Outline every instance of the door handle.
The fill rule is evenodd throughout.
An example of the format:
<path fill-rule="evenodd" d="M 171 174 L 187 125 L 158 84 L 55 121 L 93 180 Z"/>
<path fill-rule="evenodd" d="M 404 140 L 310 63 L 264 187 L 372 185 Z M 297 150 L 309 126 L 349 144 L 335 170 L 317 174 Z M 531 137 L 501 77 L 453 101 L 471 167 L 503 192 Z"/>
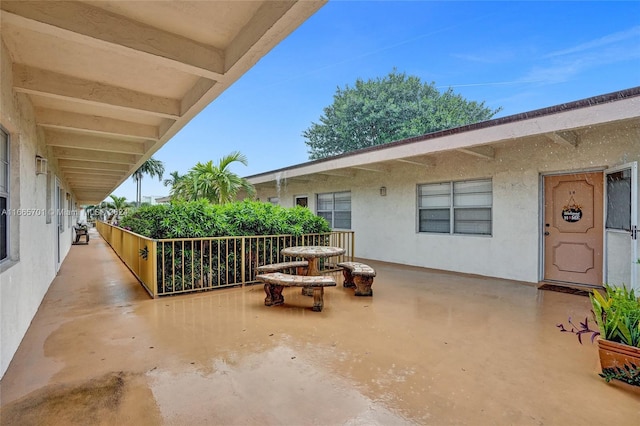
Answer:
<path fill-rule="evenodd" d="M 547 236 L 550 234 L 547 230 L 545 233 L 544 231 L 544 235 Z"/>

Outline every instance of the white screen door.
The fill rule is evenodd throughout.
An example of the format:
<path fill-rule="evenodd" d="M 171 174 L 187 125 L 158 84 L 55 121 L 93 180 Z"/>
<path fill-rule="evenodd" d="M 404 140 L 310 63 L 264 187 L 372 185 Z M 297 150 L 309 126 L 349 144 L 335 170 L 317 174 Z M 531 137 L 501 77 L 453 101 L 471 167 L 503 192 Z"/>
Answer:
<path fill-rule="evenodd" d="M 623 285 L 640 290 L 638 280 L 638 271 L 640 267 L 637 263 L 638 259 L 638 168 L 637 161 L 609 169 L 605 173 L 606 208 L 605 227 L 606 249 L 606 275 L 605 280 L 608 284 L 618 286 Z"/>

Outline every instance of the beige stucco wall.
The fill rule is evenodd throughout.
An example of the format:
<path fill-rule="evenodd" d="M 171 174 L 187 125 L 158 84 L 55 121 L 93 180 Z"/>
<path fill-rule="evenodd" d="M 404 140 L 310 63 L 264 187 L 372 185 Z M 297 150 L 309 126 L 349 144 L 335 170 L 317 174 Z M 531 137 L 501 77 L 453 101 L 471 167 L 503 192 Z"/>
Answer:
<path fill-rule="evenodd" d="M 532 282 L 538 282 L 540 265 L 541 193 L 541 174 L 590 169 L 603 169 L 632 161 L 640 161 L 640 129 L 637 121 L 634 126 L 620 128 L 614 125 L 583 131 L 578 148 L 559 145 L 541 136 L 506 142 L 495 146 L 495 158 L 490 161 L 455 151 L 435 155 L 435 166 L 425 167 L 396 162 L 387 172 L 358 171 L 353 177 L 327 177 L 325 181 L 300 182 L 294 179 L 281 181 L 279 194 L 274 183 L 258 187 L 258 197 L 265 201 L 270 197 L 279 196 L 283 206 L 292 206 L 295 195 L 309 195 L 309 208 L 316 212 L 315 194 L 348 190 L 352 192 L 352 227 L 356 235 L 356 257 Z M 417 233 L 417 207 L 416 192 L 417 184 L 482 178 L 493 178 L 493 233 L 492 237 Z M 382 186 L 387 187 L 387 195 L 381 197 L 378 190 Z"/>
<path fill-rule="evenodd" d="M 15 93 L 12 89 L 12 76 L 11 59 L 5 45 L 1 42 L 0 93 L 0 125 L 9 133 L 10 141 L 10 260 L 0 263 L 0 377 L 5 372 L 56 273 L 56 254 L 57 236 L 56 217 L 47 225 L 46 219 L 47 175 L 35 175 L 35 154 L 47 157 L 47 151 L 40 131 L 35 125 L 33 108 L 26 95 Z M 71 245 L 72 230 L 68 227 L 66 218 L 64 231 L 60 236 L 60 248 L 62 259 L 67 254 Z M 56 163 L 48 162 L 55 176 Z"/>

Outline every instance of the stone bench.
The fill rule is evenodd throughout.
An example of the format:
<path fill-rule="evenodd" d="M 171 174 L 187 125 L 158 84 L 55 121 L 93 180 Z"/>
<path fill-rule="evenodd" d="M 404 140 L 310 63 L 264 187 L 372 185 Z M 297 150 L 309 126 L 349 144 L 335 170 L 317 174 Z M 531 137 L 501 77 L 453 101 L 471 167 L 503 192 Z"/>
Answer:
<path fill-rule="evenodd" d="M 274 306 L 284 304 L 284 299 L 282 292 L 284 287 L 297 287 L 310 288 L 313 292 L 314 302 L 312 310 L 318 312 L 322 311 L 323 307 L 324 286 L 336 286 L 336 282 L 333 278 L 326 276 L 291 275 L 278 272 L 272 273 L 260 274 L 256 276 L 256 279 L 265 283 L 264 287 L 266 295 L 265 302 L 265 306 Z"/>
<path fill-rule="evenodd" d="M 285 262 L 272 264 L 268 264 L 257 267 L 256 270 L 259 273 L 267 273 L 278 272 L 286 270 L 296 268 L 296 275 L 306 275 L 308 268 L 308 261 L 291 261 L 289 262 Z"/>
<path fill-rule="evenodd" d="M 343 286 L 349 288 L 355 288 L 355 296 L 372 296 L 372 291 L 371 287 L 376 273 L 374 269 L 368 265 L 358 262 L 341 262 L 336 265 L 342 267 L 343 271 L 344 281 Z"/>

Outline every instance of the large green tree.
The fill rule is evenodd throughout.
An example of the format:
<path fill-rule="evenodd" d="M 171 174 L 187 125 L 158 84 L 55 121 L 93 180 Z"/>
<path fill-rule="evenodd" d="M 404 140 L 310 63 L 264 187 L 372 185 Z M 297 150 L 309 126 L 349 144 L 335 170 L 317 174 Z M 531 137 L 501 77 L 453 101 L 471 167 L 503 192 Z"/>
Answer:
<path fill-rule="evenodd" d="M 147 160 L 133 173 L 132 177 L 136 184 L 136 204 L 139 208 L 141 204 L 141 182 L 144 175 L 148 175 L 150 177 L 157 177 L 161 182 L 163 174 L 165 170 L 164 164 L 162 161 L 155 159 L 152 157 Z"/>
<path fill-rule="evenodd" d="M 501 108 L 493 110 L 486 107 L 483 102 L 468 101 L 451 89 L 441 92 L 435 87 L 435 83 L 422 83 L 418 77 L 394 71 L 385 77 L 366 81 L 358 79 L 353 87 L 338 88 L 334 96 L 334 103 L 326 108 L 318 123 L 314 123 L 302 133 L 309 148 L 310 159 L 319 159 L 389 142 L 491 119 Z"/>
<path fill-rule="evenodd" d="M 245 179 L 232 172 L 229 168 L 232 163 L 237 162 L 247 165 L 247 158 L 239 152 L 232 152 L 232 153 L 220 159 L 217 165 L 210 161 L 203 163 L 198 162 L 186 175 L 180 177 L 176 183 L 172 186 L 171 193 L 172 198 L 192 201 L 204 198 L 215 204 L 224 204 L 235 200 L 236 196 L 240 190 L 244 190 L 252 198 L 255 194 L 255 188 Z"/>

